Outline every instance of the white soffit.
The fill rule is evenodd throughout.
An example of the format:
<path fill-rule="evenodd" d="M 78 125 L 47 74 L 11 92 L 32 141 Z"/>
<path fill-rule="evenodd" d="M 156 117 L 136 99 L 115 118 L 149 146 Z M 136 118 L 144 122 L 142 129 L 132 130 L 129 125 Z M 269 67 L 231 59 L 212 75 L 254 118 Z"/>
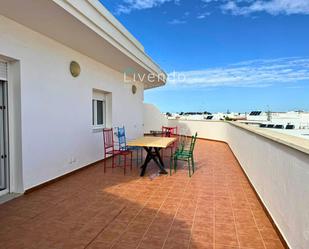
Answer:
<path fill-rule="evenodd" d="M 98 0 L 22 0 L 0 0 L 1 7 L 0 14 L 9 18 L 33 30 L 43 34 L 110 67 L 122 73 L 129 68 L 134 70 L 138 73 L 145 75 L 151 74 L 158 75 L 166 75 L 154 61 L 145 53 L 143 47 L 106 9 Z M 144 77 L 145 89 L 164 85 L 166 80 L 159 77 L 153 82 L 148 81 L 148 77 Z"/>

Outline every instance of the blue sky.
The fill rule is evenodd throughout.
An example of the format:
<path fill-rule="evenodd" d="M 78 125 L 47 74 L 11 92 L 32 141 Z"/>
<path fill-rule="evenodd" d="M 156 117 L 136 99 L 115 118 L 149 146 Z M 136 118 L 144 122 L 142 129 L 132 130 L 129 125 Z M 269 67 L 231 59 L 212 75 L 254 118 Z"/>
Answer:
<path fill-rule="evenodd" d="M 165 87 L 145 91 L 145 102 L 152 103 L 158 106 L 162 112 L 199 111 L 205 111 L 216 112 L 229 110 L 237 112 L 244 112 L 252 110 L 262 110 L 285 111 L 298 109 L 309 110 L 309 0 L 304 0 L 100 0 L 144 46 L 147 53 L 170 75 L 168 83 Z M 181 79 L 172 77 L 174 72 L 185 77 Z"/>

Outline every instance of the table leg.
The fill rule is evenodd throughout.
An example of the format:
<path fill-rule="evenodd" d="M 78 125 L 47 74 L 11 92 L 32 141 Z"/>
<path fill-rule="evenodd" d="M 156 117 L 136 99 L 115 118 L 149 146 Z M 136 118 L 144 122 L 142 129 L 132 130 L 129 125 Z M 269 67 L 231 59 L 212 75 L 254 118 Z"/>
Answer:
<path fill-rule="evenodd" d="M 161 169 L 160 174 L 167 174 L 167 171 L 165 170 L 165 166 L 163 161 L 160 155 L 160 149 L 156 148 L 154 148 L 157 159 L 158 158 L 161 165 L 160 169 L 160 171 Z"/>
<path fill-rule="evenodd" d="M 151 147 L 144 147 L 145 151 L 146 149 L 147 155 L 145 161 L 141 168 L 142 170 L 140 176 L 144 176 L 145 174 L 145 172 L 149 162 L 152 160 L 156 163 L 160 170 L 160 174 L 167 174 L 167 173 L 164 168 L 164 164 L 162 159 L 160 156 L 160 152 L 159 154 L 160 149 Z"/>
<path fill-rule="evenodd" d="M 144 147 L 145 151 L 146 149 L 147 154 L 146 158 L 144 162 L 144 163 L 141 168 L 142 170 L 140 176 L 144 176 L 147 166 L 150 161 L 152 157 L 152 153 L 151 152 L 152 148 L 150 148 Z"/>

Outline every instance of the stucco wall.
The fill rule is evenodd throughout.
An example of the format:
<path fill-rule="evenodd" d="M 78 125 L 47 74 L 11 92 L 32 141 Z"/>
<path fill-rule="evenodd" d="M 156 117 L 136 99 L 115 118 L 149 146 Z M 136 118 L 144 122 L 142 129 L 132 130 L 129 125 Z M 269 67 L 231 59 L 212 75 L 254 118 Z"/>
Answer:
<path fill-rule="evenodd" d="M 309 155 L 282 144 L 263 137 L 259 135 L 230 124 L 226 124 L 227 142 L 234 153 L 269 212 L 283 235 L 292 248 L 299 249 L 305 249 L 309 248 L 309 160 Z"/>
<path fill-rule="evenodd" d="M 23 190 L 27 189 L 103 158 L 102 133 L 92 131 L 92 92 L 94 88 L 112 93 L 112 126 L 126 125 L 128 137 L 133 138 L 143 134 L 143 84 L 137 84 L 137 93 L 133 96 L 130 84 L 123 84 L 123 75 L 57 42 L 35 32 L 0 15 L 0 55 L 9 57 L 20 62 L 21 114 L 22 154 L 22 166 L 23 184 Z M 78 61 L 81 67 L 81 73 L 78 78 L 74 78 L 70 75 L 69 66 L 71 60 Z M 69 163 L 72 158 L 77 159 L 73 164 Z"/>
<path fill-rule="evenodd" d="M 185 120 L 169 120 L 168 123 L 169 126 L 177 126 L 180 134 L 189 135 L 194 135 L 197 131 L 199 139 L 200 138 L 204 138 L 221 141 L 226 141 L 226 125 L 224 122 L 208 121 L 201 121 L 191 120 L 193 121 Z"/>
<path fill-rule="evenodd" d="M 148 103 L 144 103 L 143 108 L 144 128 L 144 132 L 145 134 L 149 134 L 151 130 L 160 131 L 161 129 L 161 127 L 168 124 L 168 121 L 162 113 L 158 110 L 156 106 L 153 105 Z"/>
<path fill-rule="evenodd" d="M 292 249 L 309 249 L 309 243 L 309 154 L 301 151 L 290 146 L 275 141 L 276 132 L 271 135 L 275 138 L 270 139 L 232 123 L 225 122 L 205 121 L 169 120 L 168 126 L 178 126 L 181 134 L 192 135 L 198 131 L 198 137 L 202 138 L 222 141 L 228 143 L 231 149 L 240 163 L 271 216 L 287 242 Z M 148 117 L 154 117 L 155 113 L 152 115 L 148 114 Z M 278 132 L 278 141 L 280 135 Z"/>

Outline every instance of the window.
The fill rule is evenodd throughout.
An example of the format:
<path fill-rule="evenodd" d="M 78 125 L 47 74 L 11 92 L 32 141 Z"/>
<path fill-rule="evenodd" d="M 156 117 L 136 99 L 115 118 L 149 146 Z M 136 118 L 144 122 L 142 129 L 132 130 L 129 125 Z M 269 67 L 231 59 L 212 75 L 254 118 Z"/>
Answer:
<path fill-rule="evenodd" d="M 93 91 L 92 108 L 92 124 L 94 128 L 104 128 L 106 124 L 106 109 L 105 94 L 98 91 Z"/>

